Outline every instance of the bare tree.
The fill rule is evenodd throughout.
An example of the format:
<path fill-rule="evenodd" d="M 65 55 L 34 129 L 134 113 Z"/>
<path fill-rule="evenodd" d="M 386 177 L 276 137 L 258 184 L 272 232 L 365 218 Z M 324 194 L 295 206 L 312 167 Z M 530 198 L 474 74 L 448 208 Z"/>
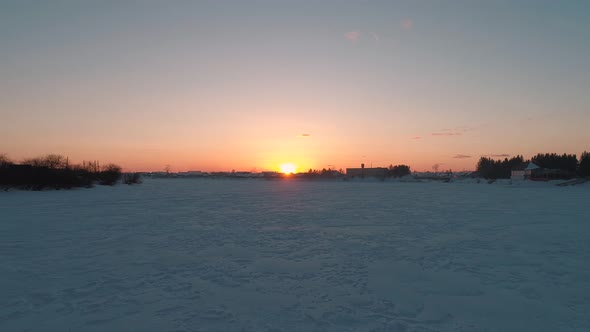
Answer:
<path fill-rule="evenodd" d="M 90 162 L 83 161 L 81 168 L 89 172 L 97 173 L 100 171 L 100 167 L 98 161 L 88 161 Z"/>
<path fill-rule="evenodd" d="M 35 167 L 39 167 L 43 166 L 43 161 L 41 158 L 37 157 L 35 158 L 29 158 L 23 159 L 20 163 L 20 164 L 25 165 L 30 165 Z"/>
<path fill-rule="evenodd" d="M 432 168 L 435 173 L 439 173 L 438 172 L 440 165 L 441 164 L 436 163 L 438 164 L 434 164 L 432 167 Z"/>
<path fill-rule="evenodd" d="M 45 156 L 44 160 L 45 162 L 45 166 L 52 169 L 62 168 L 66 168 L 67 166 L 68 160 L 66 157 L 59 155 L 54 154 L 50 154 L 46 156 Z"/>
<path fill-rule="evenodd" d="M 20 163 L 37 167 L 46 167 L 51 169 L 66 168 L 68 165 L 68 159 L 63 156 L 55 154 L 47 154 L 49 155 L 33 158 L 25 159 Z"/>
<path fill-rule="evenodd" d="M 2 153 L 1 155 L 0 153 L 0 166 L 8 165 L 12 164 L 12 162 L 8 157 L 6 154 Z"/>

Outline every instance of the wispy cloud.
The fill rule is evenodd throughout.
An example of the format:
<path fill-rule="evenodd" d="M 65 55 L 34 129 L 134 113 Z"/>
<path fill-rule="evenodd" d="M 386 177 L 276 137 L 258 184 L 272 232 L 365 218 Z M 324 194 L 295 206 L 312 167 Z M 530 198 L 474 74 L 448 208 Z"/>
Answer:
<path fill-rule="evenodd" d="M 411 30 L 413 28 L 414 24 L 413 20 L 409 19 L 404 19 L 401 23 L 402 28 L 406 30 Z"/>
<path fill-rule="evenodd" d="M 467 132 L 476 130 L 476 128 L 475 127 L 467 126 L 461 126 L 454 129 L 456 131 L 463 132 Z"/>
<path fill-rule="evenodd" d="M 311 134 L 303 133 L 304 134 L 299 134 L 295 137 L 300 138 L 307 138 L 311 137 Z"/>
<path fill-rule="evenodd" d="M 491 154 L 487 155 L 482 155 L 482 157 L 489 157 L 502 158 L 506 158 L 512 156 L 509 154 Z"/>
<path fill-rule="evenodd" d="M 345 33 L 344 38 L 350 41 L 355 42 L 359 40 L 361 36 L 361 32 L 357 31 L 352 31 Z"/>
<path fill-rule="evenodd" d="M 435 132 L 430 134 L 433 136 L 460 136 L 464 134 L 460 132 L 459 132 Z"/>
<path fill-rule="evenodd" d="M 461 154 L 456 154 L 458 155 L 453 156 L 453 158 L 458 159 L 465 159 L 470 158 L 473 156 Z"/>
<path fill-rule="evenodd" d="M 416 140 L 419 140 L 423 138 L 420 136 L 415 136 L 410 139 Z"/>
<path fill-rule="evenodd" d="M 474 127 L 466 126 L 463 126 L 450 129 L 452 128 L 447 128 L 441 129 L 435 132 L 431 133 L 432 136 L 461 136 L 466 133 L 472 131 L 476 130 L 475 129 Z"/>

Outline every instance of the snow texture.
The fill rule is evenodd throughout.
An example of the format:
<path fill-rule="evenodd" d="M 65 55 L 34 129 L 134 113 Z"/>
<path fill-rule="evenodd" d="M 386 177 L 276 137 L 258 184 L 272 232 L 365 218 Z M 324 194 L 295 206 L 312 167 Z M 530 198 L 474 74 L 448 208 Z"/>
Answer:
<path fill-rule="evenodd" d="M 558 187 L 547 184 L 428 183 L 370 182 L 162 179 L 145 181 L 142 185 L 59 191 L 31 192 L 13 191 L 0 193 L 0 331 L 590 331 L 590 185 Z"/>

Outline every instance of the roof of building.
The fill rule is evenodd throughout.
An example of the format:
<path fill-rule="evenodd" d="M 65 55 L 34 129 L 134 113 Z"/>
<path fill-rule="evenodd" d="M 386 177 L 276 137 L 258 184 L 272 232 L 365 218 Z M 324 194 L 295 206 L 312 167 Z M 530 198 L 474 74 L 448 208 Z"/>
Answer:
<path fill-rule="evenodd" d="M 366 168 L 347 168 L 347 170 L 387 170 L 387 168 L 383 167 L 370 167 Z"/>
<path fill-rule="evenodd" d="M 531 162 L 524 162 L 511 169 L 514 171 L 520 171 L 537 169 L 542 168 L 537 165 Z"/>

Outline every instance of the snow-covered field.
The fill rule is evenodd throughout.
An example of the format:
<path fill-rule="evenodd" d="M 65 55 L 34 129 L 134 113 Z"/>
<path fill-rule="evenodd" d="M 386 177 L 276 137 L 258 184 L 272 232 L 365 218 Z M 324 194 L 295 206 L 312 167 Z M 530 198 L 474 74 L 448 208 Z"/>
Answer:
<path fill-rule="evenodd" d="M 268 181 L 260 180 L 161 180 L 146 180 L 143 185 L 42 192 L 0 192 L 0 331 L 533 331 L 590 331 L 590 184 L 562 188 L 546 184 L 510 184 Z"/>

